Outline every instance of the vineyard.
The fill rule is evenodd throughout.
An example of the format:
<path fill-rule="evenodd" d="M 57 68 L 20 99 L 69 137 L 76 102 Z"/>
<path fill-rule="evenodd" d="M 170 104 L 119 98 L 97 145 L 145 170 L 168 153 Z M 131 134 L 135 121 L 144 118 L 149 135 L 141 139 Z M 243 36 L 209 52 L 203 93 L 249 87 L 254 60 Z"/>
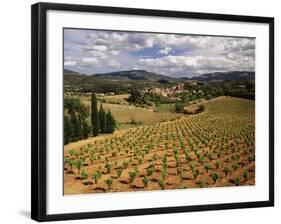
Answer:
<path fill-rule="evenodd" d="M 68 194 L 108 192 L 122 192 L 144 190 L 156 190 L 212 187 L 251 185 L 255 185 L 255 101 L 230 97 L 220 97 L 217 99 L 204 102 L 205 111 L 195 115 L 186 115 L 174 120 L 128 129 L 120 134 L 113 134 L 106 136 L 94 138 L 78 146 L 64 148 L 64 193 Z"/>

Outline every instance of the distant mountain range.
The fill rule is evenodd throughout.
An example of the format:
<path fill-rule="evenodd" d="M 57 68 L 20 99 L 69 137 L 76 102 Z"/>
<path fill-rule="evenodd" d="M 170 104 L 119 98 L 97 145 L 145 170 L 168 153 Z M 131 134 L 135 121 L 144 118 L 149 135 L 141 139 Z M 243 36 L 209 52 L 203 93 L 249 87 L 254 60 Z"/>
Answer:
<path fill-rule="evenodd" d="M 154 73 L 143 70 L 130 70 L 126 71 L 121 71 L 108 73 L 96 74 L 92 75 L 96 78 L 98 78 L 105 79 L 115 81 L 130 81 L 134 80 L 136 81 L 140 80 L 145 81 L 150 81 L 155 82 L 161 80 L 171 81 L 175 80 L 174 78 L 166 76 L 159 74 Z"/>
<path fill-rule="evenodd" d="M 210 73 L 192 77 L 193 78 L 180 77 L 182 78 L 175 78 L 166 76 L 159 74 L 154 73 L 143 70 L 135 70 L 121 71 L 106 73 L 87 75 L 65 69 L 64 72 L 66 83 L 67 79 L 71 77 L 72 81 L 76 80 L 80 82 L 86 81 L 95 82 L 103 81 L 104 82 L 108 81 L 111 82 L 133 82 L 138 81 L 149 82 L 168 83 L 173 81 L 188 80 L 195 80 L 205 82 L 225 81 L 230 80 L 255 80 L 255 72 L 245 71 L 240 71 L 218 72 Z"/>
<path fill-rule="evenodd" d="M 245 71 L 230 71 L 228 72 L 217 72 L 205 74 L 198 76 L 190 78 L 181 78 L 184 80 L 195 80 L 205 82 L 225 81 L 234 80 L 232 81 L 243 80 L 254 80 L 255 78 L 255 72 Z"/>

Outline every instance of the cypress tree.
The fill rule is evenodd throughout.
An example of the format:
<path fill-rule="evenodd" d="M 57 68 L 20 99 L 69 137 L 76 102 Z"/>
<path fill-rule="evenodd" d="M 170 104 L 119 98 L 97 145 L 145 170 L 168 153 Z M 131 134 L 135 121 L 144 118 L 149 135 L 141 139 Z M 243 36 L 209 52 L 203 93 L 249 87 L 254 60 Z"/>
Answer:
<path fill-rule="evenodd" d="M 99 115 L 100 125 L 100 129 L 101 133 L 105 133 L 106 131 L 106 113 L 104 109 L 103 108 L 102 103 L 100 106 Z"/>
<path fill-rule="evenodd" d="M 81 139 L 82 134 L 80 133 L 82 133 L 81 126 L 79 119 L 75 116 L 71 116 L 71 122 L 73 126 L 73 141 L 77 141 Z"/>
<path fill-rule="evenodd" d="M 91 106 L 91 118 L 92 126 L 93 136 L 98 136 L 100 128 L 99 114 L 97 106 L 97 100 L 96 96 L 92 91 Z"/>
<path fill-rule="evenodd" d="M 114 118 L 109 110 L 108 111 L 106 114 L 106 133 L 113 133 L 115 129 L 116 125 L 115 119 Z"/>
<path fill-rule="evenodd" d="M 65 145 L 72 141 L 73 131 L 73 126 L 71 122 L 69 117 L 64 114 L 64 145 Z"/>
<path fill-rule="evenodd" d="M 84 120 L 82 124 L 83 133 L 83 137 L 84 139 L 88 138 L 88 136 L 91 132 L 91 128 L 88 124 L 87 121 Z"/>

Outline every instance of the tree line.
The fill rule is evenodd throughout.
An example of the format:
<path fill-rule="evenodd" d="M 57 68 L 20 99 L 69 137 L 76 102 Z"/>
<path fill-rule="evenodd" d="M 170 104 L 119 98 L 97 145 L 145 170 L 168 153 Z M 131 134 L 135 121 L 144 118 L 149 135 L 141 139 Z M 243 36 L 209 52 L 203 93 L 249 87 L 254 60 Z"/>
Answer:
<path fill-rule="evenodd" d="M 87 106 L 81 103 L 80 99 L 78 99 L 67 97 L 64 100 L 64 144 L 69 144 L 67 143 L 76 141 L 88 138 L 89 135 L 97 136 L 101 133 L 113 133 L 116 127 L 116 122 L 110 110 L 106 112 L 103 108 L 102 103 L 98 111 L 97 105 L 97 101 L 96 94 L 92 93 L 91 105 L 91 109 Z M 88 118 L 91 113 L 91 122 L 88 122 Z"/>

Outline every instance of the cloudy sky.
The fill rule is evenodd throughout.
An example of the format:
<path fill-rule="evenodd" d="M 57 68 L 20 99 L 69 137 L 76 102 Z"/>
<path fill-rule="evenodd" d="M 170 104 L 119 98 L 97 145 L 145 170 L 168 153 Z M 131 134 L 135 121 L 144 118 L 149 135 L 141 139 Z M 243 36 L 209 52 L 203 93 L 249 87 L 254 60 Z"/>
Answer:
<path fill-rule="evenodd" d="M 173 77 L 190 77 L 210 72 L 242 70 L 255 71 L 255 39 L 247 38 L 220 37 L 208 36 L 185 35 L 165 34 L 110 31 L 70 29 L 64 29 L 64 68 L 86 74 L 106 73 L 107 72 L 137 69 L 141 69 Z"/>

